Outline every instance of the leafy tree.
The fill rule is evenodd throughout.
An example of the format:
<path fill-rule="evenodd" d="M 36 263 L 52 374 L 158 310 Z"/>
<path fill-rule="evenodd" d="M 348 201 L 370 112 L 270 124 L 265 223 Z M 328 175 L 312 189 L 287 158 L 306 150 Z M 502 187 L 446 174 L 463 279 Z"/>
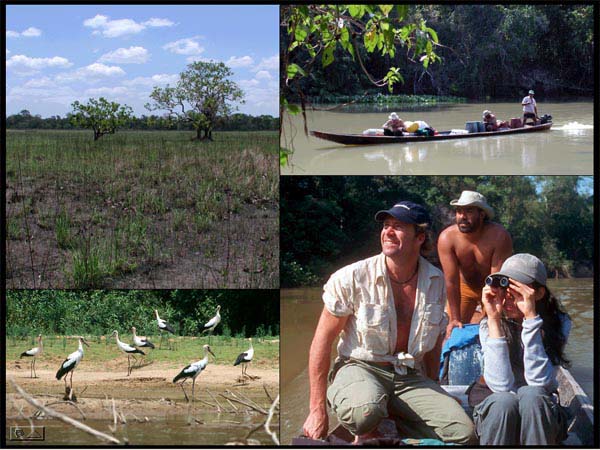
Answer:
<path fill-rule="evenodd" d="M 212 131 L 218 118 L 222 116 L 227 116 L 236 109 L 229 103 L 234 102 L 243 103 L 243 92 L 236 83 L 227 79 L 234 74 L 223 62 L 200 62 L 188 64 L 188 69 L 180 74 L 180 78 L 175 87 L 166 86 L 165 88 L 155 87 L 150 95 L 154 103 L 145 104 L 148 110 L 167 110 L 170 118 L 175 118 L 182 122 L 191 123 L 196 131 L 196 139 L 212 139 Z M 204 136 L 200 137 L 203 130 Z"/>
<path fill-rule="evenodd" d="M 85 128 L 91 128 L 94 132 L 94 142 L 106 134 L 114 134 L 118 128 L 126 125 L 131 118 L 133 111 L 128 105 L 121 105 L 115 102 L 110 102 L 101 96 L 99 99 L 90 98 L 87 104 L 83 104 L 78 101 L 72 103 L 73 112 L 70 115 L 70 121 L 75 126 Z"/>

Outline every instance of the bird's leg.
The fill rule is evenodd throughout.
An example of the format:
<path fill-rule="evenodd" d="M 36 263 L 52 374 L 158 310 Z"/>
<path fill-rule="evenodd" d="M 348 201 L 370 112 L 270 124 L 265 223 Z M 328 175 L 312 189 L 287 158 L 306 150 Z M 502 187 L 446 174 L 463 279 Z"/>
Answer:
<path fill-rule="evenodd" d="M 35 378 L 37 378 L 37 374 L 35 368 L 36 359 L 34 358 L 32 362 L 33 368 L 34 379 Z"/>
<path fill-rule="evenodd" d="M 30 378 L 33 378 L 33 359 L 32 362 L 30 364 Z"/>
<path fill-rule="evenodd" d="M 128 365 L 127 376 L 131 375 L 130 374 L 130 355 L 128 355 Z"/>
<path fill-rule="evenodd" d="M 72 383 L 72 379 L 74 370 L 71 370 L 70 381 L 70 385 L 69 400 L 72 400 L 73 392 Z"/>
<path fill-rule="evenodd" d="M 194 402 L 195 398 L 195 393 L 194 395 L 195 387 L 195 378 L 193 378 L 192 393 L 192 402 Z"/>
<path fill-rule="evenodd" d="M 160 334 L 160 338 L 159 349 L 162 349 L 163 334 L 161 329 Z"/>
<path fill-rule="evenodd" d="M 184 380 L 181 384 L 180 382 L 180 387 L 181 387 L 185 396 L 187 402 L 189 402 L 189 399 L 185 390 L 183 386 L 183 384 L 184 384 L 186 380 L 184 378 Z"/>

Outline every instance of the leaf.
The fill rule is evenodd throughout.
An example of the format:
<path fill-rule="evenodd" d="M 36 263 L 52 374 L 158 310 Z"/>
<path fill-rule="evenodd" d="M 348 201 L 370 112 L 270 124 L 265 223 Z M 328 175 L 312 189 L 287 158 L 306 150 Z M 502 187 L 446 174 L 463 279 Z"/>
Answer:
<path fill-rule="evenodd" d="M 287 110 L 289 114 L 294 115 L 298 115 L 296 114 L 300 113 L 301 109 L 298 105 L 292 104 L 288 104 L 286 107 Z"/>
<path fill-rule="evenodd" d="M 373 52 L 374 49 L 377 44 L 377 35 L 376 30 L 372 29 L 370 30 L 364 34 L 364 41 L 365 47 L 368 52 Z"/>
<path fill-rule="evenodd" d="M 298 73 L 303 76 L 307 76 L 304 70 L 298 65 L 294 63 L 292 63 L 288 65 L 287 70 L 287 78 L 289 79 L 293 79 Z"/>
<path fill-rule="evenodd" d="M 299 42 L 304 42 L 308 34 L 307 30 L 305 27 L 301 26 L 297 26 L 295 30 L 295 40 Z"/>
<path fill-rule="evenodd" d="M 363 16 L 365 10 L 363 5 L 349 5 L 348 7 L 348 11 L 353 18 L 359 18 Z"/>
<path fill-rule="evenodd" d="M 393 5 L 379 5 L 379 8 L 382 12 L 385 17 L 388 17 L 389 14 L 393 8 Z"/>
<path fill-rule="evenodd" d="M 401 21 L 405 18 L 408 11 L 408 5 L 397 5 L 396 7 L 398 16 L 398 20 Z"/>
<path fill-rule="evenodd" d="M 425 27 L 425 31 L 427 31 L 435 43 L 437 43 L 439 42 L 437 33 L 436 32 L 434 29 L 427 27 Z"/>
<path fill-rule="evenodd" d="M 331 64 L 334 60 L 334 52 L 336 45 L 336 41 L 332 41 L 327 44 L 327 45 L 324 50 L 322 56 L 322 64 L 323 68 L 324 68 Z"/>

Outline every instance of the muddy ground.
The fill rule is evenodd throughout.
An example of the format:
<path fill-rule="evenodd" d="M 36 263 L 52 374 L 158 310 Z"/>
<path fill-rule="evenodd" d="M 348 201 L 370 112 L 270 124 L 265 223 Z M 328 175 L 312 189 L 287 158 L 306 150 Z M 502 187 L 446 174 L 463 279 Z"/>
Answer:
<path fill-rule="evenodd" d="M 26 403 L 11 385 L 11 380 L 44 404 L 59 402 L 51 407 L 74 418 L 81 417 L 82 412 L 89 419 L 100 419 L 110 417 L 113 397 L 117 410 L 127 418 L 135 420 L 142 420 L 187 413 L 189 406 L 180 387 L 172 383 L 172 379 L 181 369 L 165 363 L 154 363 L 134 370 L 130 376 L 126 376 L 127 363 L 112 361 L 91 368 L 89 362 L 83 367 L 77 368 L 73 376 L 74 391 L 80 411 L 73 406 L 61 401 L 65 391 L 63 381 L 55 379 L 56 369 L 36 364 L 37 379 L 30 378 L 29 365 L 22 362 L 8 362 L 6 370 L 7 381 L 6 392 L 7 417 L 17 417 L 20 409 L 25 417 L 33 414 L 36 408 Z M 196 405 L 204 410 L 210 407 L 205 402 L 215 405 L 219 403 L 225 411 L 236 410 L 221 394 L 231 397 L 233 392 L 239 399 L 248 398 L 264 408 L 270 407 L 270 401 L 265 391 L 274 399 L 279 393 L 279 368 L 248 367 L 248 373 L 258 378 L 241 380 L 241 368 L 228 365 L 211 364 L 196 380 Z M 191 397 L 191 381 L 187 381 L 184 386 Z M 244 405 L 232 402 L 240 410 L 247 409 Z"/>

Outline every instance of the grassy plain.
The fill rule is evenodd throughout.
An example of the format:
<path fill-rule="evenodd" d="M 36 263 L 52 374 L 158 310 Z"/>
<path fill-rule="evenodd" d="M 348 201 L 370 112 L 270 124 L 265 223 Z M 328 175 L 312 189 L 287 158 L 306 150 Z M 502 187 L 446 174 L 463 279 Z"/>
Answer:
<path fill-rule="evenodd" d="M 7 133 L 6 164 L 7 288 L 278 288 L 279 275 L 278 258 L 279 252 L 278 223 L 279 185 L 278 132 L 216 132 L 213 142 L 191 141 L 191 132 L 121 132 L 93 141 L 91 131 L 11 131 Z"/>

